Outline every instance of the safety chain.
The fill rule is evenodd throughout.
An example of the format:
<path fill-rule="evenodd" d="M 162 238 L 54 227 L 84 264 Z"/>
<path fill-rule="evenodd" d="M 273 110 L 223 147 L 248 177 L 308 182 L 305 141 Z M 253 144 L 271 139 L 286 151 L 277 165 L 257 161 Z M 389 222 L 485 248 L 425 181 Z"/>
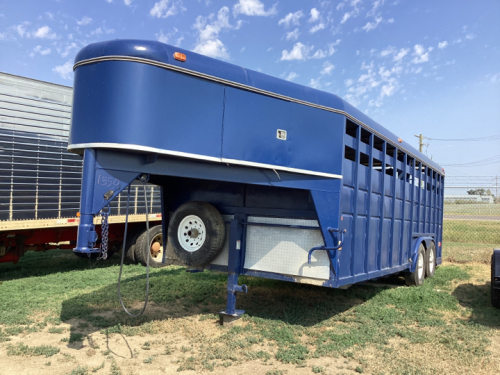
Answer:
<path fill-rule="evenodd" d="M 108 207 L 107 211 L 103 209 L 101 212 L 101 235 L 102 237 L 100 249 L 100 255 L 98 259 L 100 260 L 101 259 L 106 260 L 108 256 L 108 239 L 109 227 L 108 218 L 110 210 L 108 205 Z"/>

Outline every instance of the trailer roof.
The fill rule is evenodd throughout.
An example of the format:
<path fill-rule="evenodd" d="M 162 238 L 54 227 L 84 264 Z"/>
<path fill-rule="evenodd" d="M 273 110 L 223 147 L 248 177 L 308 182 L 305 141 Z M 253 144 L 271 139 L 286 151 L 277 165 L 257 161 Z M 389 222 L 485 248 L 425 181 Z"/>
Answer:
<path fill-rule="evenodd" d="M 271 76 L 173 46 L 156 41 L 122 39 L 89 44 L 76 55 L 74 69 L 81 65 L 113 60 L 133 61 L 150 64 L 234 86 L 247 90 L 322 109 L 344 114 L 370 131 L 408 153 L 412 156 L 428 165 L 442 175 L 443 169 L 436 163 L 418 151 L 408 143 L 404 141 L 400 142 L 397 136 L 335 94 L 328 93 Z M 177 61 L 173 56 L 176 51 L 186 55 L 186 62 Z"/>

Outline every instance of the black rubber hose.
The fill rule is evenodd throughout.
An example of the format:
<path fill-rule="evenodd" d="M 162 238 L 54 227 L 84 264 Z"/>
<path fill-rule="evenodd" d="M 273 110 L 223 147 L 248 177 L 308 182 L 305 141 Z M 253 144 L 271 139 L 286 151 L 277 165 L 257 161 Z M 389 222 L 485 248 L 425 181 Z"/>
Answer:
<path fill-rule="evenodd" d="M 130 316 L 134 318 L 140 317 L 144 312 L 146 308 L 148 303 L 149 289 L 149 261 L 150 257 L 148 253 L 147 262 L 147 270 L 145 303 L 141 311 L 136 315 L 132 314 L 125 306 L 123 302 L 120 289 L 121 287 L 121 280 L 124 261 L 127 234 L 128 226 L 129 204 L 130 196 L 130 185 L 128 186 L 125 227 L 120 268 L 118 279 L 117 288 L 120 303 L 124 311 Z M 143 180 L 144 197 L 145 201 L 146 213 L 146 219 L 147 241 L 148 247 L 150 242 L 149 233 L 149 215 L 147 198 L 146 187 L 145 183 Z M 148 252 L 150 251 L 148 248 Z"/>

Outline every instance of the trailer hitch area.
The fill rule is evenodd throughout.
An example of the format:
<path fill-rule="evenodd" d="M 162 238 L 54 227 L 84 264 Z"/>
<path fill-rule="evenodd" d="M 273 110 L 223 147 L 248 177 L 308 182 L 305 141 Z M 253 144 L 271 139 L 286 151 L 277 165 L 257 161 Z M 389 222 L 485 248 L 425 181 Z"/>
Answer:
<path fill-rule="evenodd" d="M 328 250 L 326 251 L 335 250 L 339 250 L 342 248 L 344 241 L 344 234 L 346 233 L 346 229 L 341 229 L 328 227 L 327 230 L 330 234 L 331 235 L 333 240 L 335 241 L 335 238 L 333 233 L 340 233 L 341 237 L 341 239 L 338 245 L 333 247 L 331 247 L 321 246 L 312 248 L 308 253 L 308 264 L 311 264 L 311 257 L 313 252 L 317 250 Z"/>

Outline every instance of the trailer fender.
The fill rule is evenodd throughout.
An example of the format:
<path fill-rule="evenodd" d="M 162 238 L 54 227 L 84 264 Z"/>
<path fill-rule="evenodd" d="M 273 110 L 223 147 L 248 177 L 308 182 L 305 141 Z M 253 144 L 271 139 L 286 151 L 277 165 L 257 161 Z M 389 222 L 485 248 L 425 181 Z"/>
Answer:
<path fill-rule="evenodd" d="M 414 238 L 412 245 L 411 252 L 409 260 L 410 261 L 410 265 L 409 272 L 414 272 L 416 268 L 417 262 L 418 250 L 421 243 L 423 242 L 426 249 L 428 249 L 431 244 L 435 240 L 431 237 L 419 237 L 415 239 Z"/>

